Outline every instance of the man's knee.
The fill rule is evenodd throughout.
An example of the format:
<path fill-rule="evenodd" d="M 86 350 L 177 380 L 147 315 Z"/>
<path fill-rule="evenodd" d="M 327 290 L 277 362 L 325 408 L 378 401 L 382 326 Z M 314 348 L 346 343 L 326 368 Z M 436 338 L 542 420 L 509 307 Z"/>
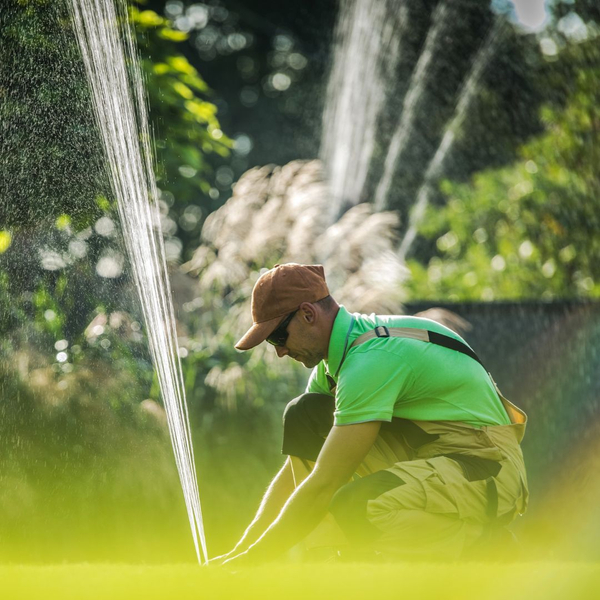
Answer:
<path fill-rule="evenodd" d="M 335 403 L 334 398 L 324 394 L 308 393 L 302 395 L 288 403 L 283 414 L 283 426 L 284 432 L 282 453 L 296 456 L 309 460 L 316 461 L 321 448 L 333 424 L 333 414 Z"/>
<path fill-rule="evenodd" d="M 331 427 L 333 423 L 333 412 L 335 404 L 334 398 L 325 394 L 311 393 L 305 393 L 294 399 L 288 403 L 284 411 L 283 417 L 284 425 L 293 426 L 299 423 L 319 427 L 324 431 L 328 431 Z"/>

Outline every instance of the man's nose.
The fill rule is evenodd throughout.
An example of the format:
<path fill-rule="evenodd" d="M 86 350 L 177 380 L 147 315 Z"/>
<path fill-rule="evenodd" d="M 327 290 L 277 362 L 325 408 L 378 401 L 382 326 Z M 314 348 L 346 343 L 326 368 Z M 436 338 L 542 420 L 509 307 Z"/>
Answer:
<path fill-rule="evenodd" d="M 275 349 L 277 353 L 278 357 L 282 357 L 288 355 L 289 353 L 289 351 L 286 346 L 275 346 Z"/>

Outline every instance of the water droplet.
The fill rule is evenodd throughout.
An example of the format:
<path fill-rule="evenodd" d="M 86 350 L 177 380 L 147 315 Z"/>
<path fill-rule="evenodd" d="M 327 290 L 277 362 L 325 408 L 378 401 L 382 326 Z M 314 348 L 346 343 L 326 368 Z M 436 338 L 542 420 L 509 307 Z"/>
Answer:
<path fill-rule="evenodd" d="M 518 251 L 521 258 L 526 259 L 530 258 L 533 255 L 534 247 L 530 240 L 525 240 L 519 247 Z"/>
<path fill-rule="evenodd" d="M 39 254 L 41 265 L 43 269 L 52 271 L 59 270 L 65 267 L 68 263 L 64 256 L 60 253 L 54 250 L 48 248 L 44 248 L 39 250 Z"/>
<path fill-rule="evenodd" d="M 63 339 L 56 342 L 55 342 L 54 346 L 57 351 L 61 351 L 66 350 L 69 344 L 67 340 Z"/>
<path fill-rule="evenodd" d="M 113 250 L 108 250 L 98 261 L 96 267 L 97 272 L 101 277 L 110 278 L 115 278 L 120 276 L 123 272 L 124 258 L 122 254 Z"/>
<path fill-rule="evenodd" d="M 307 64 L 307 59 L 301 54 L 297 53 L 293 53 L 289 55 L 287 61 L 289 66 L 296 70 L 301 70 L 305 68 Z"/>
<path fill-rule="evenodd" d="M 292 49 L 293 43 L 292 39 L 288 35 L 280 34 L 274 37 L 274 46 L 277 50 L 284 51 L 288 51 Z"/>
<path fill-rule="evenodd" d="M 555 42 L 551 38 L 545 37 L 540 40 L 540 48 L 543 54 L 548 57 L 555 57 L 558 53 L 558 48 Z"/>
<path fill-rule="evenodd" d="M 234 137 L 234 149 L 235 153 L 241 156 L 247 156 L 253 148 L 253 141 L 248 135 L 244 134 L 240 134 Z"/>
<path fill-rule="evenodd" d="M 251 107 L 255 105 L 258 100 L 259 96 L 258 91 L 253 87 L 243 87 L 240 93 L 240 99 L 243 105 L 247 107 Z"/>
<path fill-rule="evenodd" d="M 95 222 L 94 228 L 98 234 L 103 236 L 108 237 L 112 236 L 115 230 L 115 225 L 112 219 L 106 217 L 102 217 Z"/>
<path fill-rule="evenodd" d="M 69 242 L 69 252 L 73 257 L 78 258 L 83 258 L 87 253 L 88 246 L 85 242 L 79 239 L 75 239 Z"/>
<path fill-rule="evenodd" d="M 474 231 L 473 236 L 474 240 L 479 244 L 485 243 L 488 239 L 488 235 L 487 231 L 483 228 L 479 228 Z"/>
<path fill-rule="evenodd" d="M 553 277 L 556 271 L 556 264 L 554 260 L 555 259 L 548 259 L 543 265 L 541 270 L 544 277 L 549 278 Z"/>
<path fill-rule="evenodd" d="M 195 176 L 197 172 L 197 170 L 192 167 L 188 165 L 181 165 L 178 169 L 181 175 L 186 178 L 191 178 Z"/>
<path fill-rule="evenodd" d="M 532 160 L 528 160 L 525 165 L 526 171 L 532 174 L 533 174 L 538 172 L 538 168 L 536 163 Z"/>
<path fill-rule="evenodd" d="M 504 270 L 506 266 L 506 262 L 504 258 L 500 255 L 497 255 L 492 258 L 491 263 L 492 268 L 497 271 L 502 271 Z"/>
<path fill-rule="evenodd" d="M 285 91 L 290 87 L 291 83 L 291 78 L 287 74 L 279 72 L 273 75 L 271 79 L 271 84 L 273 88 L 279 91 Z"/>

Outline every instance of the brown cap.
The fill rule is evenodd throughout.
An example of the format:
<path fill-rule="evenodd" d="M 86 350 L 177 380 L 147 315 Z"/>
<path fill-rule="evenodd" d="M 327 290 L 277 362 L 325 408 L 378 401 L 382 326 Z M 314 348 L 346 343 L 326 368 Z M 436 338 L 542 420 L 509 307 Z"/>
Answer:
<path fill-rule="evenodd" d="M 234 347 L 239 350 L 249 350 L 262 342 L 274 331 L 285 316 L 294 311 L 304 302 L 315 302 L 328 296 L 329 292 L 325 279 L 323 266 L 319 265 L 304 265 L 292 263 L 276 266 L 262 275 L 256 283 L 253 289 L 251 306 L 253 325 Z"/>

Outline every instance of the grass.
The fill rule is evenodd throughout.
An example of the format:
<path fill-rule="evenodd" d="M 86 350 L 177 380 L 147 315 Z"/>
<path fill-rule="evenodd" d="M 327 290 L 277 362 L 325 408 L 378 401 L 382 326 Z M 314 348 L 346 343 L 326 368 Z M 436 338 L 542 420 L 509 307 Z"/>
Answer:
<path fill-rule="evenodd" d="M 103 564 L 69 564 L 54 566 L 0 565 L 0 580 L 2 584 L 2 597 L 12 600 L 67 600 L 124 599 L 131 600 L 176 599 L 245 600 L 273 598 L 291 600 L 326 598 L 357 599 L 433 598 L 437 600 L 502 599 L 586 599 L 595 597 L 600 585 L 600 565 L 595 563 L 533 562 L 509 564 L 475 563 L 461 564 L 356 564 L 277 565 L 245 568 L 232 572 L 222 567 L 200 567 L 192 565 L 142 566 Z"/>

